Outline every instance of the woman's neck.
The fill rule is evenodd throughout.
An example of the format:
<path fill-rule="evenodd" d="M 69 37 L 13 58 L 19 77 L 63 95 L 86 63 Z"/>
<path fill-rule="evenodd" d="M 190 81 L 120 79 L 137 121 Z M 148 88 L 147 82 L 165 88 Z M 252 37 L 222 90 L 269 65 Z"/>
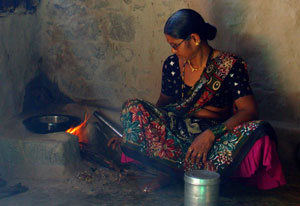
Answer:
<path fill-rule="evenodd" d="M 207 62 L 210 51 L 214 48 L 211 48 L 206 42 L 201 44 L 200 44 L 197 51 L 195 53 L 189 60 L 191 62 L 189 62 L 191 66 L 198 69 L 203 68 L 205 67 Z"/>

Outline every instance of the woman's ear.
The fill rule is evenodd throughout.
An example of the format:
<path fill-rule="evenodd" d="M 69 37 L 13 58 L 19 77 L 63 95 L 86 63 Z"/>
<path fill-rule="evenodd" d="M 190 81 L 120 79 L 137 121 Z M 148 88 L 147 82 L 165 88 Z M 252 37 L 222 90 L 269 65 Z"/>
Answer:
<path fill-rule="evenodd" d="M 197 46 L 199 46 L 201 42 L 200 36 L 198 35 L 199 34 L 193 33 L 190 35 L 192 43 Z"/>

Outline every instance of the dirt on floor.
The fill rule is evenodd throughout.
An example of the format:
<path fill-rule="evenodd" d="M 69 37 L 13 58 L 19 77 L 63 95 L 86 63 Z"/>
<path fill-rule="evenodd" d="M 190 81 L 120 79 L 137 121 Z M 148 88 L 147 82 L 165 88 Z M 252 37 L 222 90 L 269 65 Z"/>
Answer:
<path fill-rule="evenodd" d="M 112 206 L 151 206 L 149 205 L 162 206 L 169 205 L 176 206 L 180 206 L 184 205 L 184 185 L 183 181 L 179 181 L 155 192 L 145 194 L 142 190 L 144 184 L 152 181 L 157 176 L 158 171 L 139 165 L 130 165 L 124 166 L 121 172 L 98 165 L 87 161 L 83 161 L 81 168 L 68 175 L 62 180 L 46 180 L 42 181 L 34 180 L 11 180 L 4 184 L 0 185 L 0 188 L 9 188 L 19 183 L 28 189 L 19 193 L 0 197 L 0 206 L 29 206 L 33 205 L 50 206 L 78 206 L 91 206 L 95 205 Z M 286 176 L 288 184 L 282 187 L 266 191 L 258 190 L 252 187 L 246 186 L 239 182 L 230 182 L 220 186 L 219 206 L 235 206 L 239 205 L 246 206 L 300 206 L 300 176 Z"/>

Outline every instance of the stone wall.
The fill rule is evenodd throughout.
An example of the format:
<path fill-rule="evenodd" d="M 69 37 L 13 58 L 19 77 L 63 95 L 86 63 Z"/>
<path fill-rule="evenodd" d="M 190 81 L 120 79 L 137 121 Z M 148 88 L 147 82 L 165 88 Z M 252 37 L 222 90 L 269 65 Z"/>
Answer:
<path fill-rule="evenodd" d="M 139 97 L 154 101 L 158 97 L 160 86 L 161 63 L 169 54 L 170 49 L 165 41 L 162 29 L 166 19 L 173 11 L 186 6 L 187 2 L 180 0 L 168 1 L 112 0 L 80 0 L 48 1 L 44 0 L 39 11 L 43 24 L 43 38 L 41 51 L 45 61 L 43 67 L 51 80 L 57 82 L 62 91 L 78 101 L 83 99 L 96 102 L 105 105 L 111 105 L 119 108 L 124 100 L 130 97 Z"/>
<path fill-rule="evenodd" d="M 21 112 L 22 108 L 25 89 L 26 84 L 38 73 L 38 63 L 40 58 L 39 47 L 39 32 L 40 28 L 39 20 L 31 8 L 29 13 L 23 6 L 15 8 L 7 4 L 7 7 L 1 7 L 0 17 L 0 94 L 0 121 Z"/>
<path fill-rule="evenodd" d="M 42 55 L 45 59 L 43 67 L 53 81 L 57 82 L 60 88 L 74 100 L 87 99 L 119 107 L 126 98 L 133 97 L 140 97 L 154 102 L 158 96 L 160 88 L 161 63 L 170 53 L 170 48 L 167 44 L 163 32 L 163 25 L 170 14 L 180 8 L 189 7 L 199 11 L 206 20 L 217 26 L 219 31 L 216 39 L 212 44 L 217 48 L 237 53 L 244 57 L 248 63 L 253 88 L 260 106 L 261 114 L 263 118 L 295 122 L 300 123 L 300 109 L 298 105 L 300 101 L 300 82 L 298 78 L 299 49 L 300 45 L 298 41 L 300 16 L 299 5 L 296 0 L 280 1 L 265 1 L 253 0 L 249 1 L 223 0 L 219 1 L 193 0 L 186 1 L 178 0 L 169 1 L 111 0 L 78 0 L 50 1 L 44 0 L 39 11 L 43 24 L 42 35 Z"/>
<path fill-rule="evenodd" d="M 189 7 L 199 11 L 207 21 L 215 25 L 218 29 L 217 39 L 211 43 L 217 48 L 241 54 L 248 63 L 251 81 L 254 91 L 260 106 L 261 118 L 300 124 L 300 86 L 298 66 L 300 62 L 299 53 L 300 16 L 298 0 L 273 1 L 269 0 L 163 0 L 159 1 L 123 0 L 42 0 L 35 14 L 11 14 L 0 19 L 0 52 L 1 82 L 0 97 L 7 101 L 1 101 L 0 109 L 2 114 L 6 112 L 19 112 L 24 94 L 24 85 L 40 70 L 46 73 L 50 80 L 57 85 L 63 93 L 76 101 L 95 102 L 99 105 L 107 105 L 119 108 L 124 100 L 131 97 L 139 97 L 155 102 L 159 94 L 161 77 L 161 66 L 164 59 L 171 54 L 171 50 L 163 34 L 163 27 L 166 20 L 173 12 L 181 8 Z"/>

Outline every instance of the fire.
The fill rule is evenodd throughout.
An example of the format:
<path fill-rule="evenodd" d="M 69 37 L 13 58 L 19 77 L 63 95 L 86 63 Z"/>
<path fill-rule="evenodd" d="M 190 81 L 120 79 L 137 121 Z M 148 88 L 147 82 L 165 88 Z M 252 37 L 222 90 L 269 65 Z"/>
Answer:
<path fill-rule="evenodd" d="M 88 141 L 85 128 L 86 128 L 87 124 L 86 124 L 88 120 L 91 116 L 92 115 L 89 115 L 85 114 L 85 118 L 83 122 L 79 125 L 75 127 L 72 127 L 67 130 L 66 131 L 66 132 L 77 136 L 80 143 L 88 143 Z"/>

